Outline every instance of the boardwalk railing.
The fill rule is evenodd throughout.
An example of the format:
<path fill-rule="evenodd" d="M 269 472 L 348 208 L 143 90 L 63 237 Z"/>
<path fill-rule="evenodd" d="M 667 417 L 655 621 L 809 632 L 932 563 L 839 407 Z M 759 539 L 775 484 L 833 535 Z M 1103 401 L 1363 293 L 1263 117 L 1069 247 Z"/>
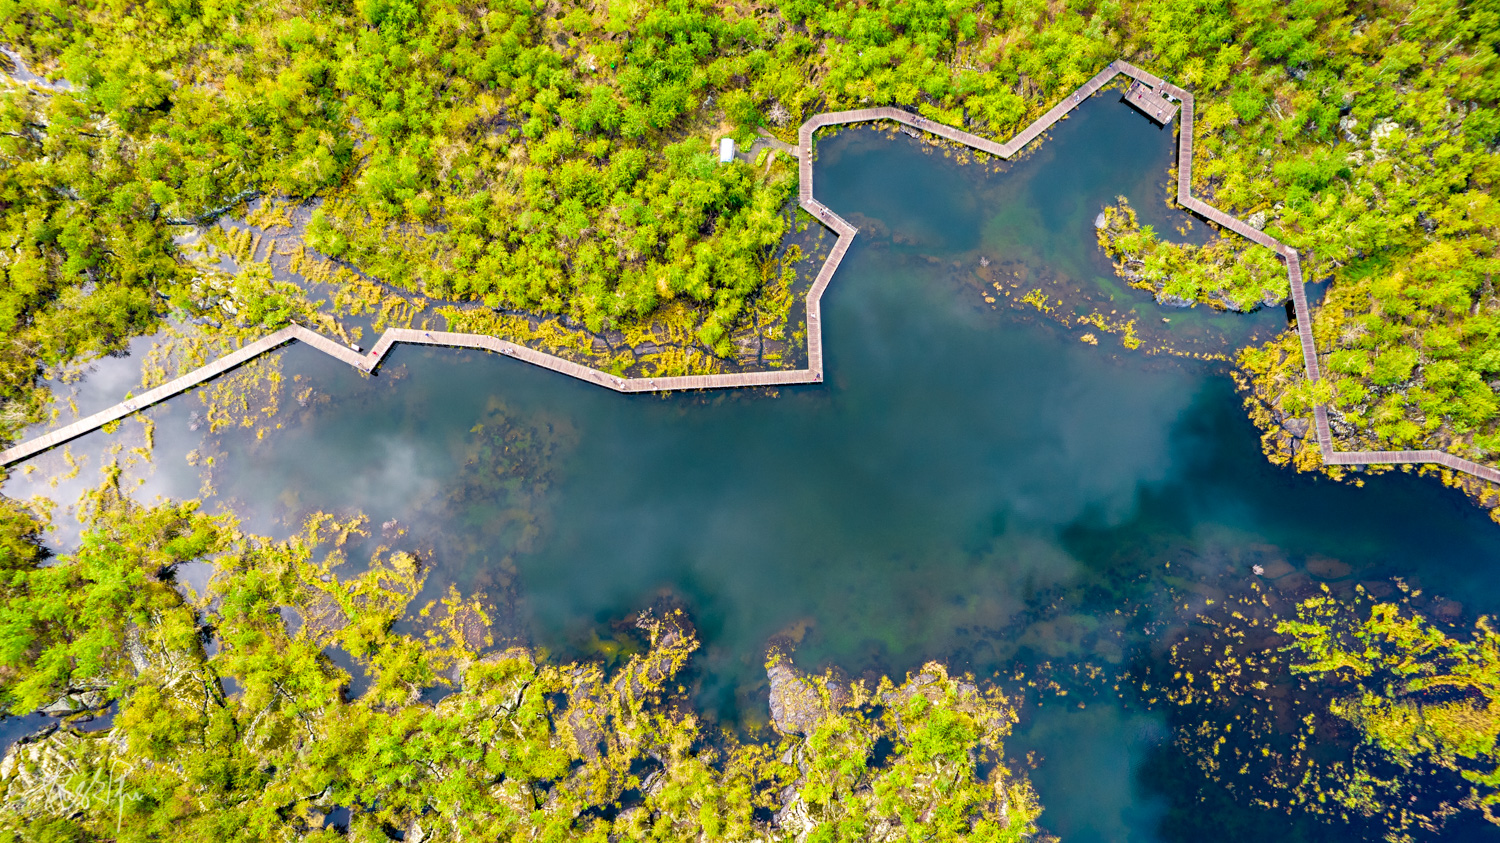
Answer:
<path fill-rule="evenodd" d="M 1126 62 L 1117 59 L 1010 140 L 999 143 L 890 106 L 819 114 L 806 121 L 799 129 L 799 205 L 839 236 L 806 296 L 808 364 L 805 369 L 655 378 L 623 378 L 488 335 L 392 328 L 383 333 L 369 353 L 364 355 L 298 325 L 289 326 L 174 380 L 100 412 L 0 452 L 0 467 L 13 464 L 115 421 L 218 376 L 259 355 L 294 340 L 305 342 L 367 373 L 373 373 L 395 343 L 436 345 L 488 350 L 623 393 L 821 383 L 824 372 L 820 305 L 822 296 L 858 230 L 813 196 L 813 140 L 818 128 L 888 119 L 1004 159 L 1014 156 L 1119 74 L 1138 82 L 1132 103 L 1163 123 L 1172 115 L 1160 105 L 1174 99 L 1180 102 L 1177 202 L 1197 215 L 1277 252 L 1286 263 L 1308 379 L 1316 382 L 1322 378 L 1313 341 L 1309 311 L 1297 252 L 1269 235 L 1191 196 L 1191 177 L 1193 158 L 1194 99 L 1190 93 Z M 1316 435 L 1324 463 L 1352 465 L 1404 463 L 1437 464 L 1500 484 L 1500 471 L 1438 450 L 1334 452 L 1326 406 L 1315 407 Z"/>

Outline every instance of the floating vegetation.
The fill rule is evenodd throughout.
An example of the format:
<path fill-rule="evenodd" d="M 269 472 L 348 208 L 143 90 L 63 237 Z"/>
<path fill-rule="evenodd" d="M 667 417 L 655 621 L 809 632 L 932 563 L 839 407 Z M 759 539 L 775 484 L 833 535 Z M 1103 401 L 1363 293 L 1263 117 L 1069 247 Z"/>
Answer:
<path fill-rule="evenodd" d="M 1136 678 L 1143 691 L 1154 685 L 1176 709 L 1176 743 L 1210 779 L 1248 803 L 1272 811 L 1305 812 L 1361 827 L 1388 840 L 1409 840 L 1419 833 L 1436 831 L 1457 814 L 1472 811 L 1499 823 L 1500 758 L 1494 751 L 1500 723 L 1500 640 L 1484 617 L 1468 633 L 1452 625 L 1462 612 L 1457 603 L 1427 596 L 1401 582 L 1348 583 L 1349 567 L 1336 560 L 1310 559 L 1306 571 L 1334 582 L 1310 584 L 1280 561 L 1259 567 L 1258 576 L 1283 578 L 1269 588 L 1258 584 L 1198 613 L 1198 622 L 1175 637 L 1169 646 L 1171 672 Z"/>

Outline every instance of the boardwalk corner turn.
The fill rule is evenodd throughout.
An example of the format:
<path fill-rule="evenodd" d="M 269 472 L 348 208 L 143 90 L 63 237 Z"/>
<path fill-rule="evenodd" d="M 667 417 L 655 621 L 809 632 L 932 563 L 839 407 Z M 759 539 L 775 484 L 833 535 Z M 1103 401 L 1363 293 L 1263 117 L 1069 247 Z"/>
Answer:
<path fill-rule="evenodd" d="M 100 412 L 0 452 L 0 468 L 19 462 L 196 386 L 288 342 L 300 340 L 366 373 L 373 373 L 396 342 L 481 349 L 498 353 L 622 393 L 820 383 L 824 377 L 820 302 L 858 229 L 813 197 L 813 143 L 816 130 L 829 126 L 888 119 L 1001 158 L 1010 158 L 1120 74 L 1132 79 L 1124 100 L 1164 126 L 1180 113 L 1177 202 L 1189 211 L 1277 252 L 1286 264 L 1307 375 L 1312 382 L 1321 379 L 1298 253 L 1293 248 L 1192 196 L 1194 100 L 1190 93 L 1120 59 L 1111 63 L 1010 140 L 1002 144 L 890 106 L 814 115 L 799 128 L 799 205 L 837 234 L 837 241 L 806 295 L 808 365 L 806 369 L 658 378 L 623 378 L 487 335 L 407 329 L 387 329 L 366 356 L 298 325 L 286 327 L 196 370 Z M 1335 452 L 1324 404 L 1314 410 L 1319 449 L 1325 464 L 1352 465 L 1407 463 L 1436 464 L 1500 484 L 1500 470 L 1436 450 Z"/>

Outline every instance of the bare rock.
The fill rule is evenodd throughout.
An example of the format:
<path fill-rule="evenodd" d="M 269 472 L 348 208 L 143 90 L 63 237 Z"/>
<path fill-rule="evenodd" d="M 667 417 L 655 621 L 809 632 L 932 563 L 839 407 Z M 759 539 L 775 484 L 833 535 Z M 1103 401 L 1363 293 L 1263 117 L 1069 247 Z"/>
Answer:
<path fill-rule="evenodd" d="M 1434 602 L 1431 610 L 1432 614 L 1447 622 L 1455 622 L 1462 616 L 1463 605 L 1456 601 L 1437 598 Z"/>
<path fill-rule="evenodd" d="M 59 698 L 52 703 L 40 709 L 41 714 L 55 717 L 67 715 L 79 710 L 83 707 L 73 698 L 65 695 Z"/>
<path fill-rule="evenodd" d="M 1358 125 L 1358 121 L 1351 115 L 1346 115 L 1339 120 L 1338 127 L 1338 131 L 1343 140 L 1350 143 L 1357 143 L 1358 139 L 1354 132 Z"/>
<path fill-rule="evenodd" d="M 318 589 L 309 589 L 311 593 L 306 602 L 303 623 L 309 635 L 320 640 L 330 637 L 348 625 L 348 619 L 335 597 L 326 591 Z"/>
<path fill-rule="evenodd" d="M 1260 303 L 1260 304 L 1268 308 L 1282 306 L 1289 300 L 1290 296 L 1283 292 L 1269 289 L 1264 291 Z"/>
<path fill-rule="evenodd" d="M 770 687 L 770 708 L 772 721 L 776 728 L 784 734 L 808 735 L 827 713 L 822 700 L 812 682 L 798 674 L 784 662 L 778 662 L 767 670 Z"/>
<path fill-rule="evenodd" d="M 491 643 L 490 622 L 484 614 L 474 606 L 466 604 L 453 609 L 450 616 L 453 630 L 470 650 L 479 650 Z"/>
<path fill-rule="evenodd" d="M 1308 595 L 1314 592 L 1311 579 L 1305 571 L 1295 571 L 1292 573 L 1276 579 L 1276 587 L 1281 593 L 1296 597 Z"/>
<path fill-rule="evenodd" d="M 566 714 L 566 722 L 577 752 L 586 762 L 596 761 L 603 756 L 602 746 L 607 751 L 609 733 L 606 724 L 609 712 L 608 701 L 602 694 L 595 693 L 592 685 L 576 685 L 570 701 L 570 707 Z"/>
<path fill-rule="evenodd" d="M 41 713 L 49 716 L 60 717 L 78 712 L 95 710 L 104 707 L 105 699 L 103 692 L 99 690 L 74 690 L 62 696 L 52 703 L 41 709 Z"/>
<path fill-rule="evenodd" d="M 125 638 L 125 652 L 137 674 L 143 673 L 150 669 L 151 661 L 147 650 L 142 641 L 139 628 L 132 625 L 127 628 Z"/>
<path fill-rule="evenodd" d="M 823 719 L 839 708 L 851 702 L 852 696 L 848 688 L 831 675 L 817 676 L 806 676 L 795 670 L 784 657 L 774 656 L 767 670 L 770 688 L 770 704 L 772 723 L 784 734 L 809 735 Z"/>

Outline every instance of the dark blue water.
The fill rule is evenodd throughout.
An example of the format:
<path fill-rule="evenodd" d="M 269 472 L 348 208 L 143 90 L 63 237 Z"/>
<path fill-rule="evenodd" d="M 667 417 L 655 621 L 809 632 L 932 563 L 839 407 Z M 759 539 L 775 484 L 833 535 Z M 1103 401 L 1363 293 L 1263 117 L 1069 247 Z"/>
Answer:
<path fill-rule="evenodd" d="M 11 746 L 21 739 L 39 733 L 48 727 L 57 723 L 57 719 L 37 712 L 24 715 L 0 717 L 0 755 L 8 751 Z"/>
<path fill-rule="evenodd" d="M 1092 217 L 1122 194 L 1163 232 L 1185 224 L 1165 203 L 1173 137 L 1105 94 L 1087 104 L 1023 161 L 997 169 L 957 164 L 940 150 L 867 129 L 847 130 L 820 143 L 818 196 L 863 229 L 824 300 L 827 383 L 818 386 L 663 397 L 617 395 L 503 358 L 462 351 L 398 348 L 375 379 L 300 346 L 274 358 L 291 390 L 313 387 L 321 398 L 302 405 L 283 396 L 270 434 L 189 432 L 194 394 L 155 409 L 157 450 L 125 473 L 138 496 L 196 497 L 211 480 L 211 505 L 232 507 L 253 531 L 285 536 L 314 508 L 367 513 L 377 543 L 388 520 L 409 530 L 404 541 L 435 566 L 424 600 L 453 585 L 491 600 L 506 634 L 570 655 L 604 654 L 620 619 L 664 599 L 686 606 L 703 637 L 693 687 L 706 716 L 751 729 L 766 720 L 765 649 L 774 640 L 793 647 L 801 667 L 833 666 L 853 676 L 903 672 L 935 657 L 987 677 L 1062 675 L 1070 665 L 1122 672 L 1214 598 L 1250 586 L 1254 564 L 1284 563 L 1286 592 L 1308 581 L 1307 559 L 1335 558 L 1350 567 L 1343 585 L 1397 575 L 1461 600 L 1470 615 L 1500 607 L 1492 566 L 1500 554 L 1500 529 L 1458 493 L 1405 473 L 1374 477 L 1361 489 L 1270 466 L 1222 364 L 1129 352 L 1111 335 L 1080 343 L 1082 332 L 994 293 L 1001 280 L 1136 322 L 1150 341 L 1229 350 L 1285 325 L 1280 309 L 1244 317 L 1157 308 L 1148 295 L 1120 286 L 1094 241 Z M 1023 688 L 1027 714 L 1010 748 L 1014 758 L 1034 751 L 1046 825 L 1069 840 L 1197 840 L 1205 804 L 1237 829 L 1266 828 L 1293 839 L 1340 839 L 1347 831 L 1244 808 L 1186 766 L 1169 744 L 1173 714 L 1081 681 L 1066 699 Z M 134 435 L 129 424 L 119 436 L 91 435 L 72 447 L 86 462 L 78 477 L 47 485 L 65 467 L 55 454 L 6 483 L 6 494 L 71 500 L 96 479 L 105 449 Z M 53 541 L 65 547 L 77 528 L 60 512 Z"/>

